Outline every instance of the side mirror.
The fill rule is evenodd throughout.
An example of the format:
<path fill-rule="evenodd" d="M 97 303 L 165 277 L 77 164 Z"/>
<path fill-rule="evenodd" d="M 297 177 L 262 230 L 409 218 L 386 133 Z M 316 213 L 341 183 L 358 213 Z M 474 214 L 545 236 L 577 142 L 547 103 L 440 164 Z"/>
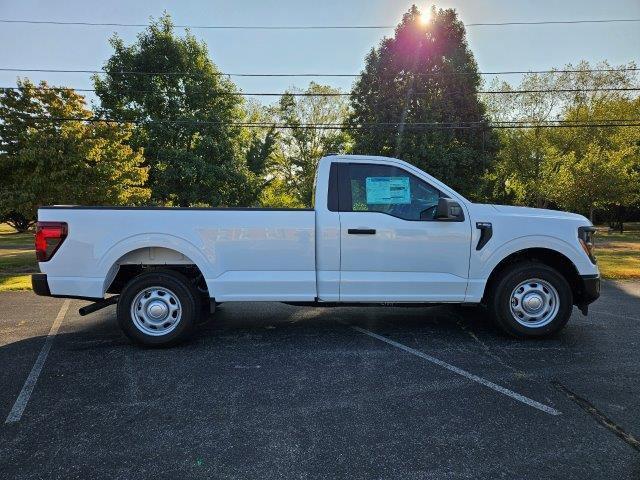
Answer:
<path fill-rule="evenodd" d="M 441 197 L 439 200 L 436 211 L 435 218 L 436 220 L 445 221 L 464 221 L 464 216 L 463 211 L 460 205 L 455 201 L 449 198 Z"/>

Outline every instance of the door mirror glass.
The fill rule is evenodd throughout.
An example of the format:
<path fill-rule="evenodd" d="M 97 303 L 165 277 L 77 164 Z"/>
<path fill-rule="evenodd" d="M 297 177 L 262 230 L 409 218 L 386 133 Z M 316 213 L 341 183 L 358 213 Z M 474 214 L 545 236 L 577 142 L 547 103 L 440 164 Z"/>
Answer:
<path fill-rule="evenodd" d="M 435 214 L 435 219 L 442 221 L 464 221 L 464 215 L 461 206 L 455 201 L 449 198 L 441 197 L 438 202 Z"/>

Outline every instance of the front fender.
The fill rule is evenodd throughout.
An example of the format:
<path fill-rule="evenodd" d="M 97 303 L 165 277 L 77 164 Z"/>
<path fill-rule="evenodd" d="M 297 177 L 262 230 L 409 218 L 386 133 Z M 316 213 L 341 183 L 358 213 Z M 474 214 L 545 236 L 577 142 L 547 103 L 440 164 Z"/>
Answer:
<path fill-rule="evenodd" d="M 465 301 L 474 303 L 480 302 L 483 297 L 488 278 L 499 263 L 510 255 L 532 248 L 541 248 L 558 252 L 568 259 L 576 268 L 580 275 L 593 275 L 598 273 L 597 266 L 592 263 L 578 245 L 574 245 L 564 240 L 554 237 L 543 235 L 527 235 L 512 239 L 497 246 L 491 246 L 492 240 L 479 252 L 472 251 L 469 272 L 469 277 Z"/>
<path fill-rule="evenodd" d="M 487 279 L 491 273 L 500 262 L 508 256 L 523 250 L 534 248 L 543 248 L 556 251 L 569 259 L 576 268 L 579 274 L 584 275 L 597 273 L 597 267 L 594 266 L 577 244 L 575 246 L 564 240 L 554 237 L 542 235 L 528 235 L 513 239 L 492 250 L 481 251 L 477 257 L 478 263 L 474 272 L 470 272 L 470 278 L 482 278 Z"/>

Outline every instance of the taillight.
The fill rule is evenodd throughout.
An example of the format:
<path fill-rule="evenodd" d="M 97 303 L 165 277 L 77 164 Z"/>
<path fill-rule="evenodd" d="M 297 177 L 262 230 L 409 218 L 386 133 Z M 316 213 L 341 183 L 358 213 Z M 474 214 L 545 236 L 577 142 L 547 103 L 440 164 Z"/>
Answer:
<path fill-rule="evenodd" d="M 581 245 L 583 249 L 593 264 L 597 263 L 593 252 L 594 248 L 593 240 L 593 236 L 596 231 L 595 227 L 589 226 L 583 226 L 578 228 L 578 237 Z"/>
<path fill-rule="evenodd" d="M 67 236 L 68 231 L 66 222 L 37 222 L 36 226 L 35 245 L 37 261 L 41 262 L 45 262 L 51 259 L 54 254 Z"/>

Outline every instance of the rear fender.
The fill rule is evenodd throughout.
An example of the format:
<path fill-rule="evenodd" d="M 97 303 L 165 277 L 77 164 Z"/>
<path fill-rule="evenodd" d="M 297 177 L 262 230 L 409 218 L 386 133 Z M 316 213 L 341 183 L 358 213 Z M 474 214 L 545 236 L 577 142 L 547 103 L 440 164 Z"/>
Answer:
<path fill-rule="evenodd" d="M 198 267 L 205 279 L 212 277 L 211 264 L 203 254 L 201 250 L 191 243 L 179 237 L 167 234 L 144 234 L 124 239 L 113 246 L 102 256 L 98 264 L 98 269 L 104 280 L 103 291 L 104 293 L 117 273 L 119 266 L 118 261 L 129 253 L 142 248 L 157 247 L 167 248 L 178 252 L 186 257 Z"/>

